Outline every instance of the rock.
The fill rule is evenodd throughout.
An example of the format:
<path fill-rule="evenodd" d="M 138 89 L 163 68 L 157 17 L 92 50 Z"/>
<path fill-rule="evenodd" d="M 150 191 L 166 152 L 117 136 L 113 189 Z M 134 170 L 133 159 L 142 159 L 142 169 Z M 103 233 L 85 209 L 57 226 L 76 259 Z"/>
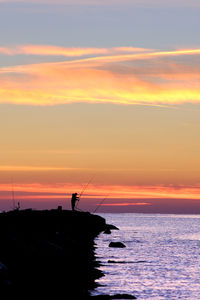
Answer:
<path fill-rule="evenodd" d="M 94 289 L 97 286 L 95 280 L 103 275 L 101 271 L 96 269 L 94 246 L 94 239 L 102 232 L 107 229 L 105 219 L 97 215 L 93 215 L 85 212 L 71 211 L 60 209 L 48 210 L 15 210 L 4 213 L 0 213 L 0 238 L 1 242 L 0 253 L 0 287 L 1 299 L 15 299 L 13 298 L 27 299 L 26 295 L 32 294 L 34 298 L 38 297 L 47 299 L 54 294 L 58 299 L 62 299 L 67 290 L 67 299 L 87 299 L 90 290 Z M 2 291 L 10 296 L 2 297 Z M 79 279 L 77 284 L 77 275 Z"/>
<path fill-rule="evenodd" d="M 123 264 L 128 262 L 122 261 L 120 261 L 108 260 L 108 263 Z"/>
<path fill-rule="evenodd" d="M 0 272 L 7 272 L 8 270 L 8 269 L 0 260 Z"/>
<path fill-rule="evenodd" d="M 111 231 L 108 227 L 104 232 L 104 234 L 111 234 Z"/>
<path fill-rule="evenodd" d="M 118 230 L 120 229 L 115 226 L 111 224 L 106 224 L 106 228 L 110 229 L 111 230 Z"/>
<path fill-rule="evenodd" d="M 128 294 L 117 294 L 113 296 L 111 296 L 111 299 L 138 299 L 136 297 Z"/>
<path fill-rule="evenodd" d="M 137 299 L 136 297 L 128 294 L 117 294 L 115 295 L 102 295 L 92 296 L 92 298 L 104 300 L 105 298 L 105 300 L 108 299 Z"/>
<path fill-rule="evenodd" d="M 125 263 L 129 264 L 132 263 L 130 264 L 144 263 L 148 262 L 146 261 L 121 261 L 109 260 L 106 262 L 110 263 L 115 264 L 113 263 L 118 264 L 127 264 Z"/>
<path fill-rule="evenodd" d="M 108 300 L 112 299 L 111 296 L 107 295 L 94 295 L 96 296 L 91 296 L 91 298 L 93 298 L 103 300 Z"/>
<path fill-rule="evenodd" d="M 110 242 L 109 247 L 119 248 L 123 248 L 126 247 L 123 243 L 119 242 Z"/>
<path fill-rule="evenodd" d="M 1 298 L 3 294 L 11 285 L 12 284 L 8 276 L 9 274 L 8 275 L 8 270 L 7 266 L 5 266 L 0 260 L 0 284 Z"/>

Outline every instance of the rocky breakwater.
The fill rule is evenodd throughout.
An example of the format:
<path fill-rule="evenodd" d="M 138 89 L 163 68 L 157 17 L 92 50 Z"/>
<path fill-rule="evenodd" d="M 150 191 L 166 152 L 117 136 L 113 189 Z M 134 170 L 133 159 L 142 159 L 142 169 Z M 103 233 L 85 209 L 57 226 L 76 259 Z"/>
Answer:
<path fill-rule="evenodd" d="M 74 212 L 60 209 L 55 210 L 18 210 L 2 213 L 0 215 L 0 291 L 1 295 L 5 294 L 9 296 L 24 297 L 27 299 L 34 296 L 40 298 L 45 296 L 45 299 L 56 294 L 56 299 L 87 299 L 89 296 L 89 290 L 95 288 L 95 279 L 99 278 L 102 274 L 97 268 L 98 266 L 95 260 L 94 250 L 95 246 L 94 241 L 95 237 L 101 232 L 105 230 L 109 227 L 106 223 L 104 218 L 85 212 Z"/>

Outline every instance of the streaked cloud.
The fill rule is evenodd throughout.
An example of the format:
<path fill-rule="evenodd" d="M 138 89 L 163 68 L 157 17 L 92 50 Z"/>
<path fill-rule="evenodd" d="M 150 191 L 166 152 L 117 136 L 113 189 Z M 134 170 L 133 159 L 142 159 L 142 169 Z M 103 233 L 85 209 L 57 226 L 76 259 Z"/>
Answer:
<path fill-rule="evenodd" d="M 200 187 L 199 185 L 183 186 L 185 185 L 173 186 L 166 186 L 162 185 L 154 186 L 136 186 L 110 185 L 90 184 L 87 190 L 82 197 L 84 201 L 90 201 L 90 199 L 106 199 L 105 203 L 111 205 L 118 205 L 119 202 L 122 206 L 122 202 L 123 203 L 131 205 L 135 205 L 145 203 L 151 204 L 151 201 L 137 201 L 141 199 L 145 200 L 150 199 L 187 199 L 200 200 L 200 192 L 199 194 Z M 42 198 L 52 196 L 53 199 L 56 195 L 61 198 L 66 198 L 66 195 L 70 196 L 73 191 L 80 191 L 80 184 L 66 183 L 47 184 L 35 183 L 31 183 L 27 184 L 23 183 L 15 183 L 14 188 L 16 194 L 23 194 L 24 200 L 28 195 L 28 198 L 36 196 L 37 199 Z M 10 192 L 12 188 L 11 184 L 0 184 L 0 193 L 5 192 Z M 1 200 L 1 193 L 0 198 Z"/>
<path fill-rule="evenodd" d="M 103 203 L 102 206 L 145 206 L 152 205 L 152 203 L 148 202 L 121 202 L 119 203 Z"/>
<path fill-rule="evenodd" d="M 105 48 L 75 48 L 71 47 L 69 48 L 56 46 L 46 45 L 23 45 L 25 46 L 5 47 L 0 47 L 0 53 L 3 54 L 8 55 L 12 55 L 12 56 L 21 54 L 28 55 L 52 56 L 61 56 L 72 57 L 94 55 L 98 55 L 100 54 L 105 55 L 119 53 L 129 53 L 142 52 L 149 51 L 149 49 L 133 47 L 127 47 Z"/>
<path fill-rule="evenodd" d="M 130 54 L 113 55 L 107 56 L 94 57 L 90 58 L 85 58 L 85 59 L 68 62 L 70 64 L 83 64 L 87 62 L 94 63 L 92 64 L 97 65 L 105 63 L 123 62 L 135 60 L 147 60 L 157 58 L 167 57 L 195 55 L 199 55 L 200 53 L 200 49 L 178 49 L 180 50 L 170 51 L 153 51 L 148 53 Z"/>
<path fill-rule="evenodd" d="M 13 55 L 13 49 L 8 47 L 0 47 L 0 54 L 11 55 Z"/>
<path fill-rule="evenodd" d="M 70 50 L 42 46 L 42 48 L 37 48 L 36 53 L 44 53 L 48 54 L 69 51 L 66 55 L 84 55 L 88 50 L 94 53 L 100 51 L 126 51 L 141 51 L 140 53 L 116 54 L 85 58 L 53 63 L 45 63 L 0 68 L 0 89 L 1 103 L 8 103 L 34 105 L 49 105 L 64 104 L 76 102 L 103 103 L 127 104 L 164 105 L 187 103 L 200 103 L 200 91 L 199 84 L 200 72 L 196 66 L 200 53 L 200 49 L 184 49 L 169 51 L 152 51 L 146 52 L 139 48 L 127 48 L 122 47 L 110 49 L 83 49 L 78 54 L 79 48 L 76 49 L 75 54 Z M 30 54 L 36 51 L 30 46 L 26 51 Z M 185 62 L 186 57 L 190 57 L 191 63 Z M 182 57 L 181 61 L 176 59 Z"/>
<path fill-rule="evenodd" d="M 135 186 L 110 185 L 104 186 L 95 184 L 90 186 L 81 198 L 79 205 L 79 208 L 93 211 L 101 206 L 102 210 L 106 211 L 108 209 L 124 209 L 135 208 L 141 209 L 145 208 L 150 212 L 164 212 L 168 212 L 173 210 L 181 212 L 188 212 L 199 210 L 200 196 L 199 192 L 200 186 Z M 27 184 L 19 183 L 14 185 L 14 200 L 16 203 L 20 200 L 21 207 L 24 208 L 29 207 L 34 208 L 43 207 L 56 207 L 62 204 L 64 208 L 71 209 L 71 194 L 75 191 L 79 192 L 80 188 L 79 184 L 65 183 L 66 184 L 56 182 L 56 184 L 45 184 L 33 183 Z M 13 208 L 12 188 L 11 184 L 0 184 L 0 210 L 9 210 Z"/>
<path fill-rule="evenodd" d="M 2 166 L 1 164 L 0 168 L 0 172 L 11 172 L 9 171 L 16 172 L 38 172 L 55 171 L 75 171 L 86 170 L 86 168 L 80 168 L 62 167 L 56 167 L 38 166 L 26 166 L 20 165 L 14 166 L 4 165 Z"/>

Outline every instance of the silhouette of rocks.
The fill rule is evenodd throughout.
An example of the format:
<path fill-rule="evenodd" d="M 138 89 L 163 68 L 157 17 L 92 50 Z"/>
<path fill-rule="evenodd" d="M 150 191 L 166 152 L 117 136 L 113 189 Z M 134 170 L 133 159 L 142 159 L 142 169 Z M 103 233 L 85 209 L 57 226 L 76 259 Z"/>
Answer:
<path fill-rule="evenodd" d="M 115 226 L 111 224 L 106 224 L 106 228 L 104 232 L 106 234 L 111 234 L 111 230 L 118 230 L 120 229 Z"/>
<path fill-rule="evenodd" d="M 60 209 L 39 211 L 30 209 L 28 210 L 18 210 L 6 212 L 0 214 L 0 239 L 1 243 L 0 252 L 0 283 L 1 297 L 4 293 L 8 296 L 30 299 L 30 297 L 43 297 L 46 299 L 51 296 L 56 296 L 56 299 L 86 299 L 90 296 L 88 291 L 96 288 L 95 279 L 99 278 L 104 274 L 97 268 L 99 264 L 95 261 L 94 248 L 94 239 L 98 234 L 106 229 L 105 219 L 97 215 L 93 215 L 86 212 L 69 211 Z"/>
<path fill-rule="evenodd" d="M 136 299 L 136 297 L 128 294 L 117 294 L 111 297 L 113 298 L 110 299 Z"/>
<path fill-rule="evenodd" d="M 117 294 L 115 295 L 102 295 L 94 296 L 93 298 L 102 300 L 117 299 L 137 299 L 135 296 L 127 294 Z"/>
<path fill-rule="evenodd" d="M 104 234 L 111 234 L 111 231 L 108 227 L 104 232 Z"/>
<path fill-rule="evenodd" d="M 141 263 L 145 263 L 148 261 L 122 261 L 108 260 L 108 264 L 109 263 L 115 264 L 113 263 L 118 264 L 131 264 L 129 263 L 136 264 Z"/>
<path fill-rule="evenodd" d="M 110 224 L 106 224 L 106 228 L 112 230 L 119 230 L 119 228 L 114 225 Z"/>
<path fill-rule="evenodd" d="M 110 299 L 136 299 L 136 297 L 128 294 L 117 294 L 111 297 L 113 298 Z"/>
<path fill-rule="evenodd" d="M 120 248 L 122 248 L 127 247 L 121 242 L 110 242 L 109 247 Z"/>

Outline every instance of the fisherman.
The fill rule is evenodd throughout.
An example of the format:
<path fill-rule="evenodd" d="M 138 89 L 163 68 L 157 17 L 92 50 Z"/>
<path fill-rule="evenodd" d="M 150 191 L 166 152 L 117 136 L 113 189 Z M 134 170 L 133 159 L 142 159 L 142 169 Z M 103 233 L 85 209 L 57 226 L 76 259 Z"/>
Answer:
<path fill-rule="evenodd" d="M 76 202 L 79 201 L 79 198 L 77 193 L 73 193 L 72 195 L 71 202 L 72 211 L 75 211 Z"/>

